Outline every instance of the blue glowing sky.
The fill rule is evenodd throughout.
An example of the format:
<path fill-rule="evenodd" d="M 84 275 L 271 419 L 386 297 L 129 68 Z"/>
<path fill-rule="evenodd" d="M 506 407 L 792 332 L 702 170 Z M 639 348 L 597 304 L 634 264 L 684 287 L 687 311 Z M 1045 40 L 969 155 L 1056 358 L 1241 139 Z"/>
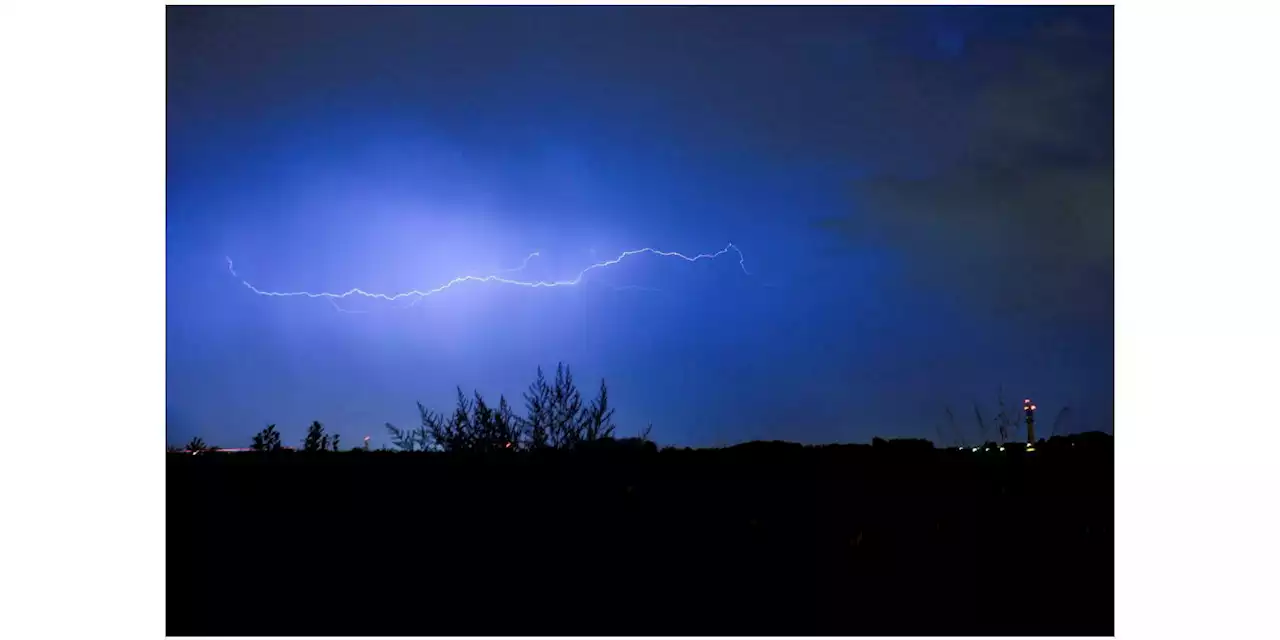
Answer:
<path fill-rule="evenodd" d="M 538 367 L 568 362 L 585 390 L 607 378 L 623 436 L 650 424 L 659 443 L 698 446 L 751 440 L 868 441 L 872 436 L 936 438 L 949 405 L 972 440 L 974 400 L 991 416 L 1000 384 L 1010 402 L 1035 397 L 1043 420 L 1070 405 L 1069 428 L 1111 430 L 1113 401 L 1112 8 L 1020 8 L 725 8 L 169 7 L 167 57 L 167 427 L 171 444 L 199 435 L 219 447 L 246 446 L 252 433 L 273 422 L 295 444 L 313 419 L 353 444 L 364 434 L 385 443 L 384 422 L 413 426 L 418 402 L 448 410 L 457 385 L 517 401 Z M 588 274 L 578 287 L 536 288 L 465 282 L 413 305 L 351 301 L 345 314 L 324 299 L 259 297 L 226 269 L 266 291 L 402 291 L 437 287 L 458 276 L 494 274 L 540 251 L 518 278 L 568 280 L 590 264 L 642 247 L 693 254 L 719 252 L 731 241 L 744 253 L 745 275 L 732 254 L 696 263 L 642 254 Z"/>

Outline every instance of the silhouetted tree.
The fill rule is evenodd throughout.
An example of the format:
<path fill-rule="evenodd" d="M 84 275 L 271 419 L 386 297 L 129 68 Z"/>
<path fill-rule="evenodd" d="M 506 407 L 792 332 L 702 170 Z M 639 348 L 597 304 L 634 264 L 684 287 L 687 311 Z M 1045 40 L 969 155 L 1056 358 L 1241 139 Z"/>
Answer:
<path fill-rule="evenodd" d="M 477 391 L 474 395 L 474 399 L 471 403 L 470 423 L 472 431 L 472 449 L 488 452 L 501 448 L 504 443 L 499 441 L 496 437 L 496 429 L 494 417 L 494 410 L 488 407 L 481 394 Z"/>
<path fill-rule="evenodd" d="M 471 411 L 469 423 L 471 429 L 470 448 L 481 451 L 497 451 L 517 448 L 519 443 L 519 424 L 504 396 L 500 396 L 500 402 L 496 409 L 488 406 L 481 394 L 476 392 L 470 406 Z"/>
<path fill-rule="evenodd" d="M 602 378 L 598 395 L 583 411 L 581 420 L 582 430 L 581 439 L 589 442 L 604 438 L 611 438 L 615 429 L 612 419 L 615 410 L 608 406 L 608 395 L 606 383 Z"/>
<path fill-rule="evenodd" d="M 449 437 L 446 450 L 463 450 L 471 448 L 473 442 L 472 403 L 460 387 L 456 387 L 457 401 L 452 418 L 447 422 Z"/>
<path fill-rule="evenodd" d="M 418 405 L 420 416 L 420 427 L 413 433 L 424 450 L 445 451 L 450 449 L 457 439 L 452 432 L 452 425 L 444 416 L 424 407 L 419 401 Z"/>
<path fill-rule="evenodd" d="M 562 449 L 573 449 L 584 437 L 583 411 L 581 395 L 573 381 L 571 370 L 561 362 L 557 367 L 556 375 L 551 389 L 550 418 L 548 433 L 551 446 Z"/>
<path fill-rule="evenodd" d="M 540 450 L 550 446 L 550 434 L 552 391 L 547 382 L 541 367 L 538 367 L 536 378 L 524 395 L 526 406 L 527 415 L 520 419 L 526 440 L 526 446 L 531 450 Z"/>
<path fill-rule="evenodd" d="M 448 415 L 437 413 L 418 403 L 422 426 L 411 432 L 386 424 L 394 445 L 402 451 L 412 451 L 418 448 L 445 451 L 471 450 L 485 452 L 508 450 L 555 448 L 570 449 L 581 443 L 612 438 L 616 426 L 613 422 L 614 409 L 609 406 L 607 386 L 602 379 L 598 396 L 585 408 L 568 366 L 559 363 L 553 383 L 549 384 L 540 366 L 535 380 L 524 394 L 527 416 L 517 416 L 504 396 L 500 396 L 497 407 L 490 406 L 477 390 L 470 398 L 458 386 L 456 408 Z"/>
<path fill-rule="evenodd" d="M 209 451 L 210 447 L 199 437 L 195 437 L 188 442 L 185 448 L 185 452 L 196 453 L 204 453 Z"/>
<path fill-rule="evenodd" d="M 499 406 L 494 415 L 494 432 L 504 449 L 517 450 L 521 445 L 521 424 L 504 395 L 500 395 Z"/>
<path fill-rule="evenodd" d="M 421 425 L 417 431 L 407 437 L 408 442 L 419 442 L 424 449 L 433 449 L 439 451 L 456 451 L 469 448 L 471 444 L 471 404 L 459 387 L 457 393 L 457 407 L 452 416 L 447 417 L 427 408 L 419 402 L 418 406 L 420 413 Z"/>
<path fill-rule="evenodd" d="M 417 442 L 416 432 L 412 431 L 402 430 L 389 423 L 385 423 L 385 427 L 388 431 L 391 437 L 392 444 L 397 450 L 409 452 L 416 450 Z M 422 406 L 419 402 L 419 407 L 421 410 Z"/>
<path fill-rule="evenodd" d="M 459 387 L 457 393 L 457 402 L 454 412 L 448 417 L 433 411 L 418 403 L 422 426 L 414 432 L 405 432 L 388 425 L 393 441 L 401 450 L 412 450 L 416 447 L 445 451 L 475 450 L 484 452 L 520 448 L 521 442 L 522 421 L 516 417 L 505 397 L 501 395 L 498 408 L 490 407 L 479 392 L 474 393 L 473 398 L 468 398 Z"/>
<path fill-rule="evenodd" d="M 254 436 L 251 448 L 256 451 L 278 451 L 282 449 L 281 436 L 273 423 Z"/>
<path fill-rule="evenodd" d="M 331 446 L 331 450 L 335 452 L 340 451 L 339 447 L 340 445 L 340 434 L 336 433 L 332 434 Z"/>
<path fill-rule="evenodd" d="M 315 452 L 327 450 L 327 438 L 324 432 L 323 425 L 318 421 L 314 421 L 308 428 L 306 436 L 303 441 L 303 450 L 306 452 Z"/>

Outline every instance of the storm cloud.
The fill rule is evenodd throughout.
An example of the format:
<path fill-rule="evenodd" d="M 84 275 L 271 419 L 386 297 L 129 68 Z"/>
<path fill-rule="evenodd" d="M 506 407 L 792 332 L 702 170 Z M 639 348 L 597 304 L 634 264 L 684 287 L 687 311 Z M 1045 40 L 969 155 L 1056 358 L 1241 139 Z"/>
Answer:
<path fill-rule="evenodd" d="M 1075 320 L 1081 316 L 1111 315 L 1113 268 L 1113 80 L 1110 32 L 1089 31 L 1077 22 L 1048 23 L 1020 41 L 972 42 L 953 58 L 907 63 L 881 72 L 898 114 L 883 114 L 900 130 L 914 131 L 887 142 L 928 159 L 922 163 L 851 180 L 849 215 L 821 220 L 818 226 L 853 246 L 884 246 L 909 254 L 908 276 L 923 284 L 967 302 L 971 310 L 1038 322 Z M 945 110 L 946 133 L 929 134 L 929 126 L 917 127 L 913 122 L 936 123 L 929 110 Z M 978 79 L 977 90 L 955 91 L 953 84 Z"/>

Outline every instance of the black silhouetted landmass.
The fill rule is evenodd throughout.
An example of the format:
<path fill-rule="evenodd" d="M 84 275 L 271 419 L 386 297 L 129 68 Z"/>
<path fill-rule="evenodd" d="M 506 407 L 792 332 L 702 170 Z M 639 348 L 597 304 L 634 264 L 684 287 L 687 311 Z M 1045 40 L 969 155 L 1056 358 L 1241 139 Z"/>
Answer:
<path fill-rule="evenodd" d="M 403 451 L 338 450 L 320 423 L 313 424 L 300 451 L 284 448 L 273 426 L 255 437 L 252 452 L 202 451 L 167 456 L 168 634 L 172 635 L 809 635 L 1113 635 L 1113 459 L 1110 435 L 1091 433 L 1042 440 L 1030 451 L 1021 446 L 938 449 L 926 440 L 877 440 L 871 445 L 804 446 L 785 442 L 753 442 L 720 449 L 660 448 L 646 437 L 614 438 L 606 389 L 584 404 L 565 368 L 549 381 L 540 374 L 526 397 L 526 416 L 517 417 L 503 398 L 496 407 L 458 390 L 458 408 L 447 418 L 422 408 L 422 426 L 412 431 L 389 427 Z"/>

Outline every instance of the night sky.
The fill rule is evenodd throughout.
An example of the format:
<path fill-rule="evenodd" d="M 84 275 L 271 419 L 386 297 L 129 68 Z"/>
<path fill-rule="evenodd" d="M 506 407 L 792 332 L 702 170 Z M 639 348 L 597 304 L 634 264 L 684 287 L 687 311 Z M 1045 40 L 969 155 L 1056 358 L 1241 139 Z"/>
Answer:
<path fill-rule="evenodd" d="M 1070 431 L 1111 430 L 1113 405 L 1113 21 L 1111 8 L 635 7 L 168 7 L 167 12 L 167 425 L 170 444 L 199 435 L 215 446 L 247 446 L 252 433 L 273 422 L 294 446 L 315 419 L 353 445 L 369 434 L 375 447 L 387 442 L 383 422 L 415 426 L 418 402 L 450 410 L 456 386 L 516 401 L 539 367 L 568 362 L 585 392 L 607 379 L 621 436 L 651 424 L 658 443 L 706 447 L 763 438 L 815 443 L 869 441 L 873 436 L 938 438 L 950 406 L 969 440 L 976 439 L 973 402 L 991 419 L 1001 384 L 1010 403 L 1035 398 L 1044 430 L 1064 405 Z M 560 281 L 624 251 L 647 247 L 691 255 L 718 252 L 731 242 L 742 251 L 745 274 L 735 253 L 696 263 L 644 254 L 589 273 L 578 286 L 540 288 L 468 281 L 416 303 L 350 300 L 263 297 L 244 287 L 241 278 L 266 291 L 400 292 L 518 267 L 531 251 L 541 253 L 511 277 Z"/>

